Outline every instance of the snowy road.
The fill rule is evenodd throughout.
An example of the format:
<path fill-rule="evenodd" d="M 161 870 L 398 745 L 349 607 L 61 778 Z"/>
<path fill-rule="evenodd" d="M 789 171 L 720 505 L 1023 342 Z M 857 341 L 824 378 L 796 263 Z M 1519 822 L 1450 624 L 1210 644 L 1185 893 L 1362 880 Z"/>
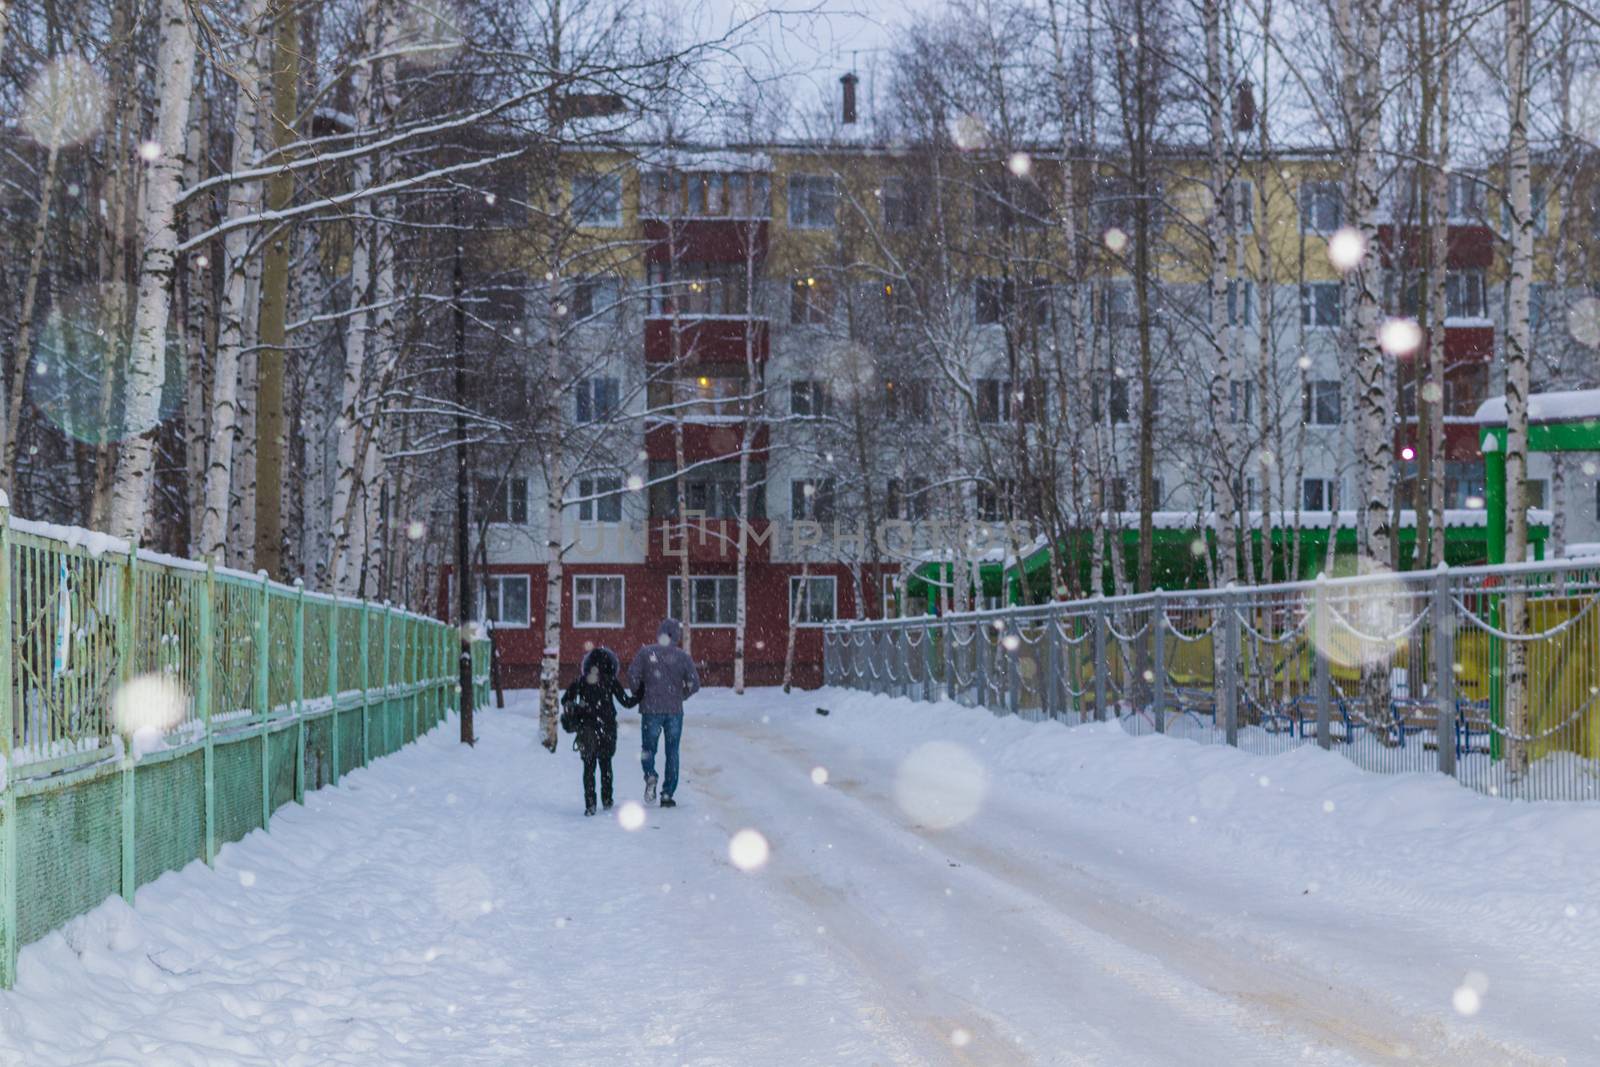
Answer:
<path fill-rule="evenodd" d="M 134 910 L 115 900 L 23 952 L 18 990 L 0 996 L 0 1061 L 9 1064 L 830 1064 L 1579 1064 L 1600 1060 L 1591 996 L 1596 979 L 1600 812 L 1485 801 L 1442 781 L 1369 777 L 1320 752 L 1261 758 L 1093 727 L 1070 730 L 844 693 L 708 692 L 691 702 L 680 809 L 648 812 L 642 829 L 582 816 L 576 755 L 536 749 L 530 703 L 484 715 L 476 751 L 452 743 L 449 728 L 274 817 L 274 830 L 225 849 L 214 871 L 197 864 L 141 889 Z M 750 826 L 771 842 L 770 861 L 747 873 L 728 861 L 730 836 Z M 637 718 L 626 716 L 618 765 L 619 802 L 638 797 Z"/>

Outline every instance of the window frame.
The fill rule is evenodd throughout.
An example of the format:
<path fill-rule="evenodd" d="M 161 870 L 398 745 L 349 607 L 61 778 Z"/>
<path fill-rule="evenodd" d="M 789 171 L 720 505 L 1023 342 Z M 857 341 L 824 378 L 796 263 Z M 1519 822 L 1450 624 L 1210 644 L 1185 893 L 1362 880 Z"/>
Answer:
<path fill-rule="evenodd" d="M 823 231 L 835 229 L 837 225 L 838 186 L 834 176 L 808 173 L 792 173 L 786 177 L 786 214 L 787 224 L 790 229 Z M 815 221 L 819 206 L 815 200 L 824 185 L 830 209 L 826 223 Z"/>
<path fill-rule="evenodd" d="M 526 526 L 529 522 L 529 503 L 531 495 L 528 477 L 512 476 L 504 479 L 496 495 L 502 498 L 497 503 L 502 504 L 505 518 L 494 518 L 493 513 L 486 508 L 482 490 L 487 487 L 493 487 L 498 480 L 492 477 L 477 478 L 473 485 L 475 517 L 489 525 L 512 526 Z M 521 489 L 521 518 L 516 517 L 516 497 L 515 490 L 519 485 Z"/>
<path fill-rule="evenodd" d="M 1343 424 L 1343 402 L 1342 383 L 1336 379 L 1308 379 L 1302 401 L 1302 418 L 1304 425 L 1311 427 L 1335 427 Z M 1321 397 L 1329 391 L 1333 394 L 1336 418 L 1332 421 L 1325 421 L 1319 418 Z"/>
<path fill-rule="evenodd" d="M 623 479 L 616 475 L 592 475 L 576 479 L 578 483 L 577 521 L 582 524 L 599 525 L 613 525 L 622 522 Z M 598 518 L 602 504 L 614 503 L 616 518 Z M 597 483 L 609 483 L 615 488 L 604 488 Z M 588 517 L 584 516 L 587 509 Z"/>
<path fill-rule="evenodd" d="M 790 493 L 789 497 L 791 521 L 809 521 L 821 524 L 832 523 L 836 517 L 837 495 L 837 481 L 831 477 L 796 477 L 790 479 Z M 812 485 L 812 493 L 805 494 L 803 486 Z M 795 508 L 796 501 L 806 501 L 805 507 Z M 820 497 L 826 507 L 819 509 L 816 503 Z"/>
<path fill-rule="evenodd" d="M 839 616 L 838 591 L 838 580 L 836 575 L 808 574 L 804 576 L 808 583 L 827 582 L 830 589 L 831 610 L 827 619 L 817 620 L 803 619 L 796 617 L 796 587 L 802 576 L 798 574 L 790 574 L 788 583 L 789 597 L 787 607 L 786 620 L 792 620 L 792 625 L 797 628 L 815 628 L 829 625 L 837 621 Z M 808 615 L 813 603 L 808 599 Z"/>
<path fill-rule="evenodd" d="M 1307 330 L 1336 330 L 1343 326 L 1343 286 L 1342 282 L 1323 281 L 1301 282 L 1300 295 L 1301 327 Z M 1330 290 L 1335 294 L 1332 306 L 1336 313 L 1332 322 L 1317 321 L 1318 317 L 1315 313 L 1319 307 L 1314 297 L 1314 293 Z"/>
<path fill-rule="evenodd" d="M 1298 188 L 1299 198 L 1300 230 L 1302 234 L 1328 236 L 1343 227 L 1343 192 L 1339 182 L 1328 180 L 1301 181 Z M 1320 217 L 1332 213 L 1332 225 L 1322 225 Z"/>
<path fill-rule="evenodd" d="M 621 410 L 621 380 L 613 375 L 588 375 L 580 378 L 574 396 L 574 425 L 590 425 L 607 422 Z M 609 383 L 609 397 L 603 413 L 598 402 L 600 391 L 596 388 L 602 383 Z"/>
<path fill-rule="evenodd" d="M 531 628 L 533 615 L 532 588 L 532 576 L 527 574 L 491 574 L 481 575 L 478 594 L 479 616 L 496 629 L 514 630 Z M 497 614 L 502 613 L 504 601 L 503 588 L 506 582 L 521 582 L 526 590 L 524 602 L 525 608 L 525 619 L 520 622 L 489 619 L 490 585 L 495 585 L 496 593 L 494 599 Z"/>
<path fill-rule="evenodd" d="M 571 179 L 569 189 L 573 221 L 576 227 L 594 229 L 614 229 L 622 227 L 624 213 L 623 202 L 622 177 L 620 173 L 612 172 L 599 174 L 574 174 Z M 595 191 L 603 185 L 612 186 L 611 195 L 607 195 L 603 202 L 613 205 L 612 213 L 597 218 L 592 211 L 595 205 L 601 202 Z M 579 189 L 580 183 L 586 183 L 588 187 L 581 196 Z"/>
<path fill-rule="evenodd" d="M 688 621 L 689 625 L 697 629 L 732 629 L 737 627 L 737 597 L 738 581 L 736 575 L 701 575 L 691 574 L 689 578 L 690 584 L 690 597 L 686 615 L 681 593 L 675 610 L 673 602 L 674 591 L 682 580 L 681 575 L 668 575 L 666 590 L 667 613 L 669 617 Z M 732 587 L 732 617 L 724 621 L 706 621 L 697 615 L 699 600 L 694 591 L 695 584 L 709 582 Z M 720 597 L 716 600 L 720 606 Z"/>
<path fill-rule="evenodd" d="M 831 392 L 827 387 L 827 382 L 822 379 L 793 379 L 789 382 L 790 404 L 789 416 L 810 419 L 820 419 L 829 417 L 832 413 Z M 803 396 L 809 398 L 802 404 L 799 398 Z M 798 410 L 803 406 L 810 410 Z"/>
<path fill-rule="evenodd" d="M 1301 481 L 1301 493 L 1300 497 L 1301 511 L 1333 511 L 1332 505 L 1337 494 L 1338 480 L 1330 477 L 1302 476 Z M 1322 506 L 1313 508 L 1309 504 L 1307 498 L 1307 490 L 1314 485 L 1318 487 L 1322 500 Z"/>
<path fill-rule="evenodd" d="M 626 575 L 621 573 L 587 573 L 571 575 L 571 616 L 570 625 L 575 629 L 621 629 L 626 627 Z M 595 582 L 616 580 L 621 585 L 618 600 L 618 621 L 614 623 L 597 621 L 585 622 L 579 621 L 579 601 L 586 600 L 593 604 L 594 610 L 598 612 L 600 595 L 597 587 L 592 587 L 588 595 L 580 595 L 577 584 L 581 581 Z"/>

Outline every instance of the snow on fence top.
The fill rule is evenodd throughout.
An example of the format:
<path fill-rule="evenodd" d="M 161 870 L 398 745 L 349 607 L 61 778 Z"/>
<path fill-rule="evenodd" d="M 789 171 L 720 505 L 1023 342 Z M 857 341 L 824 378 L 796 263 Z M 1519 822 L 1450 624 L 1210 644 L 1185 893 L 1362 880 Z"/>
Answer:
<path fill-rule="evenodd" d="M 1600 389 L 1586 389 L 1531 394 L 1528 401 L 1528 414 L 1530 421 L 1539 423 L 1593 420 L 1600 421 Z M 1477 409 L 1473 421 L 1480 425 L 1499 426 L 1507 422 L 1506 397 L 1499 396 L 1486 399 Z"/>

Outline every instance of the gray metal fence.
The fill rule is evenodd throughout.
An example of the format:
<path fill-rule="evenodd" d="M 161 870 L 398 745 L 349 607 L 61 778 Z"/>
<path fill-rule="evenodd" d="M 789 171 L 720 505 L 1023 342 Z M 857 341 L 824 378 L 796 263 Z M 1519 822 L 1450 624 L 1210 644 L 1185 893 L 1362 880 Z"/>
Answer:
<path fill-rule="evenodd" d="M 836 623 L 826 628 L 824 672 L 828 684 L 929 701 L 944 699 L 1026 717 L 1075 723 L 1115 719 L 1132 733 L 1160 733 L 1269 754 L 1308 743 L 1338 751 L 1368 771 L 1439 771 L 1488 794 L 1529 799 L 1600 800 L 1600 559 L 1361 576 L 1277 585 L 1136 595 L 950 615 Z"/>

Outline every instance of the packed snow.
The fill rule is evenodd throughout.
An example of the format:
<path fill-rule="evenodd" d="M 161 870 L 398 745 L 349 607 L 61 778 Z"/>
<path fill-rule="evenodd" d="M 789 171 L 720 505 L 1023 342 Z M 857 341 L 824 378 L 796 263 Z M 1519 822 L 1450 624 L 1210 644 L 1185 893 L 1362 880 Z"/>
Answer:
<path fill-rule="evenodd" d="M 850 1064 L 1520 1064 L 1600 1062 L 1592 992 L 1600 975 L 1600 807 L 1489 800 L 1434 775 L 1371 775 L 1314 746 L 1267 757 L 1164 737 L 1132 737 L 1115 723 L 1070 727 L 838 690 L 789 694 L 761 688 L 741 697 L 710 689 L 689 702 L 678 810 L 642 806 L 637 717 L 624 713 L 615 812 L 584 818 L 577 756 L 564 745 L 553 758 L 536 745 L 535 693 L 511 693 L 507 710 L 481 712 L 477 748 L 459 745 L 453 724 L 278 813 L 271 828 L 140 889 L 133 908 L 115 899 L 23 951 L 17 988 L 0 996 L 0 1062 L 35 1065 Z"/>

